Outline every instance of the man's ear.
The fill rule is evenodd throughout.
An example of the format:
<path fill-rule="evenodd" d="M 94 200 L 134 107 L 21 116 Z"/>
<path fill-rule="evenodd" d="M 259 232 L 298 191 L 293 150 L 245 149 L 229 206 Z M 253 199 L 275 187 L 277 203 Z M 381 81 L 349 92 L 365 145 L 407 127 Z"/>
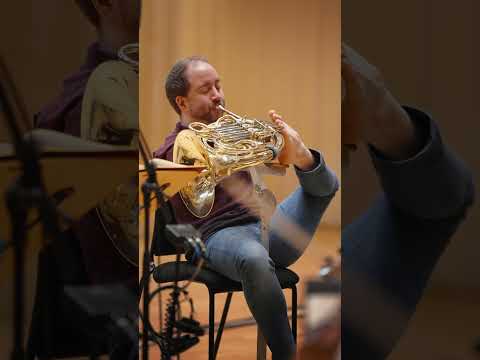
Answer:
<path fill-rule="evenodd" d="M 175 101 L 177 105 L 180 109 L 182 112 L 187 110 L 188 108 L 187 101 L 186 103 L 186 98 L 182 96 L 177 96 L 175 99 Z"/>
<path fill-rule="evenodd" d="M 92 3 L 96 10 L 100 16 L 104 16 L 108 14 L 111 10 L 113 6 L 113 1 L 115 0 L 91 0 Z"/>

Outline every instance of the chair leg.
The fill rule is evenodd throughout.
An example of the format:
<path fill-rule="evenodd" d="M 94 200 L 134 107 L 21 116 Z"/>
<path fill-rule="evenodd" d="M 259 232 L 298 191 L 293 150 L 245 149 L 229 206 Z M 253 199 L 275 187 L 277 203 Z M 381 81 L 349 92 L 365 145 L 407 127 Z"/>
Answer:
<path fill-rule="evenodd" d="M 266 354 L 267 346 L 266 341 L 257 324 L 257 355 L 256 360 L 266 360 Z"/>
<path fill-rule="evenodd" d="M 209 345 L 208 349 L 209 353 L 208 359 L 210 360 L 214 360 L 215 358 L 215 347 L 214 342 L 215 328 L 214 330 L 215 324 L 215 294 L 211 291 L 209 289 Z"/>
<path fill-rule="evenodd" d="M 224 309 L 223 310 L 221 320 L 219 324 L 215 341 L 214 358 L 216 358 L 220 344 L 221 339 L 228 313 L 229 309 L 229 308 L 233 294 L 233 292 L 229 292 L 225 301 Z"/>
<path fill-rule="evenodd" d="M 292 331 L 295 343 L 297 343 L 297 288 L 295 284 L 291 289 L 292 291 L 292 311 L 291 309 L 292 315 Z"/>

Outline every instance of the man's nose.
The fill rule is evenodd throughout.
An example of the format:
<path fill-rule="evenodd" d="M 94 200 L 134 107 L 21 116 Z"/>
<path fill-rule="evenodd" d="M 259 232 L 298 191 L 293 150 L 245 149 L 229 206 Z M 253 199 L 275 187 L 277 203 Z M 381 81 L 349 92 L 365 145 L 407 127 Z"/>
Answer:
<path fill-rule="evenodd" d="M 222 97 L 222 95 L 220 91 L 215 88 L 214 88 L 212 92 L 211 100 L 215 103 L 219 103 L 221 101 Z"/>

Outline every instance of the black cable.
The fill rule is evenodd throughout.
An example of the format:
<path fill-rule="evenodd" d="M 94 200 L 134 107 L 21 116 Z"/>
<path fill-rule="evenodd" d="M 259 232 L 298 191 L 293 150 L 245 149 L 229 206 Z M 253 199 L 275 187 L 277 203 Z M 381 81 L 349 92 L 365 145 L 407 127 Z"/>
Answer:
<path fill-rule="evenodd" d="M 152 292 L 149 297 L 147 303 L 149 307 L 152 300 L 163 291 L 168 290 L 172 290 L 168 301 L 165 317 L 165 322 L 162 327 L 162 331 L 157 331 L 153 326 L 150 319 L 145 319 L 142 312 L 139 309 L 139 318 L 145 323 L 148 334 L 149 341 L 153 341 L 160 349 L 162 356 L 162 360 L 170 359 L 172 356 L 177 355 L 199 342 L 198 337 L 203 335 L 204 331 L 198 322 L 194 320 L 194 316 L 195 310 L 193 300 L 189 295 L 187 289 L 174 284 L 159 287 Z M 188 301 L 190 305 L 190 317 L 178 319 L 181 308 L 181 303 L 179 299 L 180 294 L 184 297 L 184 301 Z M 146 279 L 142 278 L 140 283 L 144 286 Z M 182 331 L 188 333 L 188 335 L 182 335 Z M 148 274 L 151 275 L 152 271 Z"/>
<path fill-rule="evenodd" d="M 166 319 L 165 323 L 161 332 L 155 330 L 149 319 L 144 319 L 142 312 L 139 312 L 139 316 L 142 321 L 146 321 L 148 332 L 148 337 L 149 341 L 153 341 L 160 349 L 162 357 L 160 358 L 163 360 L 168 360 L 173 356 L 178 354 L 189 348 L 194 344 L 198 342 L 197 336 L 185 335 L 181 337 L 181 331 L 177 330 L 178 326 L 177 315 L 180 309 L 180 303 L 178 299 L 179 294 L 181 293 L 187 297 L 189 293 L 179 288 L 175 289 L 174 285 L 166 285 L 155 290 L 154 295 L 166 290 L 172 289 L 168 302 L 165 319 Z M 194 302 L 190 300 L 192 315 L 194 310 L 193 303 Z M 153 298 L 154 297 L 150 297 L 149 304 Z"/>

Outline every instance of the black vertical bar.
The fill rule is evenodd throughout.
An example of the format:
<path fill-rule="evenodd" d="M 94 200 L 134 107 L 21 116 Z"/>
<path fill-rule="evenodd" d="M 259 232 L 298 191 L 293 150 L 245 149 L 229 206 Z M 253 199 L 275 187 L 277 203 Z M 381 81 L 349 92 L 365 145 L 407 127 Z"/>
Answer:
<path fill-rule="evenodd" d="M 296 285 L 294 285 L 291 290 L 292 290 L 292 311 L 291 309 L 292 315 L 292 331 L 295 343 L 297 343 L 297 290 Z"/>
<path fill-rule="evenodd" d="M 224 309 L 223 310 L 221 320 L 218 327 L 217 334 L 215 341 L 215 345 L 214 356 L 216 358 L 220 344 L 221 339 L 223 332 L 224 327 L 227 317 L 229 310 L 230 305 L 233 294 L 233 292 L 229 292 L 225 301 Z"/>
<path fill-rule="evenodd" d="M 214 343 L 215 325 L 215 295 L 209 288 L 209 360 L 214 360 L 215 358 L 215 347 Z"/>

